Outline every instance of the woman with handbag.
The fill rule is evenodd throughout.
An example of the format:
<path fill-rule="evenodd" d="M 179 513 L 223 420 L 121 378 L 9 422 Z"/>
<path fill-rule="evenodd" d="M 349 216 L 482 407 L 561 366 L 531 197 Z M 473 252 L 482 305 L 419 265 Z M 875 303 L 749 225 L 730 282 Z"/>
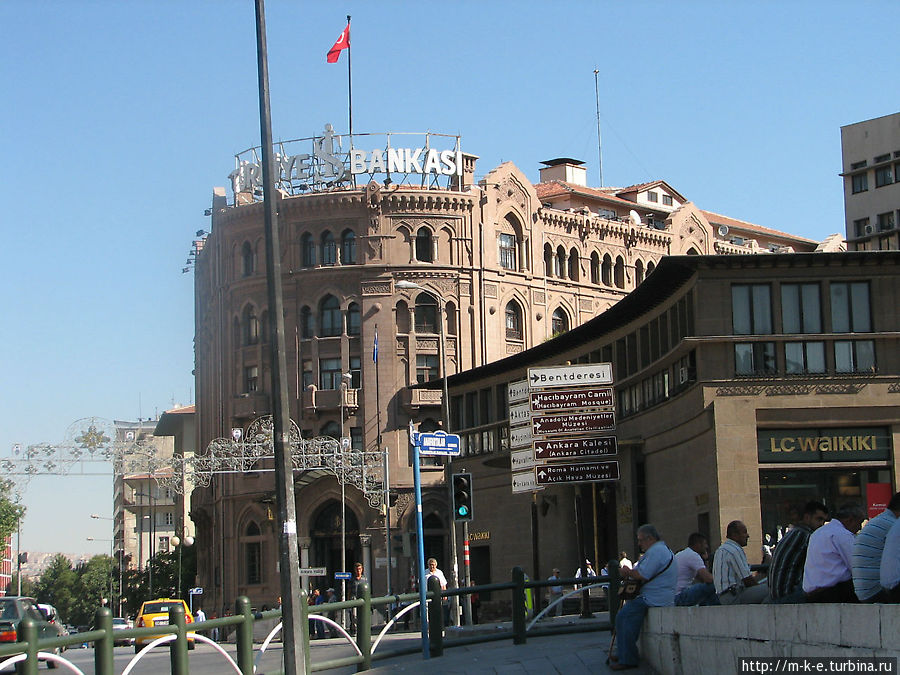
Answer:
<path fill-rule="evenodd" d="M 673 606 L 677 579 L 677 568 L 674 564 L 674 554 L 661 538 L 654 525 L 646 524 L 637 529 L 637 543 L 644 555 L 632 569 L 622 568 L 619 573 L 623 579 L 623 592 L 619 599 L 629 599 L 616 615 L 615 626 L 618 657 L 610 657 L 614 663 L 609 667 L 616 671 L 638 667 L 637 641 L 648 607 Z M 633 600 L 623 597 L 633 593 Z"/>

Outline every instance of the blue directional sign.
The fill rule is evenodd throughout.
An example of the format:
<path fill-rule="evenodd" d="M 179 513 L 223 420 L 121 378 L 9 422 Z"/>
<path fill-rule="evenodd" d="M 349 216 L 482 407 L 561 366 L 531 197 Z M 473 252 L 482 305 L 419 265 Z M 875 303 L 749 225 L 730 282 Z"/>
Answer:
<path fill-rule="evenodd" d="M 449 434 L 443 431 L 437 431 L 432 433 L 419 433 L 417 440 L 418 451 L 420 455 L 455 456 L 460 455 L 460 436 L 455 434 Z"/>
<path fill-rule="evenodd" d="M 334 577 L 337 580 L 351 580 L 353 575 L 349 572 L 335 572 Z"/>

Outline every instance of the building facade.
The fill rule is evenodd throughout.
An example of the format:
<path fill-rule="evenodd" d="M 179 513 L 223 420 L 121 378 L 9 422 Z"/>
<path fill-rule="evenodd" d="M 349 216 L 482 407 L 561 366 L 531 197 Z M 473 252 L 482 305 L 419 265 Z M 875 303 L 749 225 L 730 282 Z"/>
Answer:
<path fill-rule="evenodd" d="M 844 189 L 846 237 L 850 250 L 895 250 L 900 249 L 900 148 L 900 113 L 885 116 L 841 127 L 842 159 L 842 173 Z"/>
<path fill-rule="evenodd" d="M 391 559 L 394 590 L 405 591 L 412 568 L 412 481 L 408 429 L 412 421 L 423 431 L 437 429 L 441 419 L 441 392 L 415 385 L 478 367 L 530 349 L 603 313 L 638 287 L 666 255 L 736 253 L 769 255 L 773 251 L 841 247 L 840 236 L 820 243 L 704 212 L 663 181 L 616 189 L 587 187 L 583 163 L 567 159 L 547 161 L 535 185 L 513 163 L 504 163 L 475 181 L 475 156 L 458 153 L 457 172 L 442 186 L 425 177 L 417 184 L 397 182 L 396 173 L 379 180 L 357 176 L 360 187 L 334 180 L 320 185 L 281 181 L 278 202 L 291 417 L 303 437 L 345 437 L 353 448 L 386 452 L 390 470 L 391 506 L 386 510 L 394 536 L 387 554 L 384 513 L 370 506 L 362 492 L 321 471 L 295 475 L 301 565 L 326 567 L 329 576 L 358 559 L 367 566 L 375 593 L 384 593 L 386 564 Z M 271 413 L 270 365 L 262 203 L 251 179 L 253 166 L 242 161 L 234 173 L 231 199 L 222 188 L 214 189 L 211 232 L 195 243 L 197 450 L 202 455 L 214 439 L 238 437 L 252 422 Z M 238 594 L 247 594 L 256 605 L 273 605 L 279 595 L 272 472 L 258 471 L 214 476 L 210 485 L 193 491 L 191 515 L 197 527 L 198 583 L 219 593 L 207 606 L 228 608 Z M 426 549 L 448 570 L 448 511 L 441 465 L 424 464 Z M 309 155 L 281 156 L 281 176 L 308 172 Z M 327 579 L 312 579 L 315 586 L 334 584 Z M 497 445 L 481 448 L 485 453 L 500 451 Z M 372 358 L 377 334 L 378 360 Z"/>
<path fill-rule="evenodd" d="M 760 562 L 762 543 L 776 543 L 809 499 L 823 500 L 830 508 L 852 500 L 879 512 L 900 483 L 896 458 L 900 441 L 900 252 L 848 252 L 733 256 L 667 257 L 637 290 L 603 314 L 557 338 L 522 353 L 449 378 L 453 429 L 461 435 L 465 456 L 453 461 L 453 469 L 473 472 L 475 507 L 470 529 L 473 582 L 486 583 L 506 580 L 513 565 L 521 565 L 533 576 L 547 576 L 554 566 L 574 574 L 579 558 L 574 502 L 581 500 L 582 535 L 587 557 L 602 564 L 622 551 L 636 555 L 635 529 L 651 521 L 672 547 L 683 547 L 692 531 L 707 534 L 713 548 L 723 539 L 727 523 L 738 518 L 748 524 L 751 540 L 747 553 L 751 563 Z M 525 379 L 529 367 L 611 362 L 614 376 L 620 480 L 599 483 L 549 486 L 535 493 L 511 494 L 507 384 Z"/>

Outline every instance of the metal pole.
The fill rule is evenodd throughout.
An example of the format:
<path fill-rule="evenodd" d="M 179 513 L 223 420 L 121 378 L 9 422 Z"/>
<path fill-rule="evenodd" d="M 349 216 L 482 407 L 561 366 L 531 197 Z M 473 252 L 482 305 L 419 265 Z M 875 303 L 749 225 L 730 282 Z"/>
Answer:
<path fill-rule="evenodd" d="M 151 479 L 148 477 L 148 490 L 150 502 L 150 507 L 149 550 L 148 569 L 149 579 L 148 583 L 150 597 L 153 597 L 153 573 L 152 562 L 154 555 L 154 521 L 155 517 L 154 502 Z"/>
<path fill-rule="evenodd" d="M 603 187 L 602 158 L 601 128 L 600 123 L 600 104 L 598 78 L 599 70 L 594 69 L 595 81 L 596 107 L 598 134 L 598 147 L 599 163 L 598 161 L 600 186 Z"/>
<path fill-rule="evenodd" d="M 21 567 L 21 515 L 17 519 L 17 595 L 22 596 Z"/>
<path fill-rule="evenodd" d="M 306 663 L 301 642 L 299 650 L 297 638 L 304 629 L 298 599 L 303 592 L 300 577 L 292 459 L 289 446 L 290 415 L 288 402 L 284 316 L 281 271 L 281 251 L 277 223 L 274 184 L 274 171 L 268 73 L 264 0 L 255 0 L 261 138 L 267 283 L 269 311 L 271 326 L 273 440 L 275 461 L 276 497 L 278 510 L 279 546 L 279 572 L 282 603 L 284 675 L 297 675 L 306 672 Z"/>
<path fill-rule="evenodd" d="M 424 548 L 423 519 L 419 449 L 414 439 L 414 434 L 410 433 L 410 440 L 414 448 L 414 483 L 416 507 L 416 515 L 418 566 L 418 581 L 420 605 L 421 637 L 422 642 L 423 656 L 426 660 L 430 658 L 430 653 L 428 635 L 428 620 L 426 590 L 425 557 Z M 435 602 L 439 603 L 440 599 L 436 597 Z"/>
<path fill-rule="evenodd" d="M 440 349 L 442 384 L 442 425 L 445 432 L 450 434 L 448 380 L 446 351 L 445 324 L 446 304 L 439 295 L 431 293 L 438 302 L 440 310 L 438 318 L 439 324 Z M 455 517 L 451 514 L 449 519 L 450 539 L 450 554 L 452 562 L 452 571 L 449 588 L 453 589 L 458 588 L 459 571 Z M 452 470 L 451 461 L 449 457 L 444 468 L 444 478 L 447 490 L 448 505 L 452 505 Z M 450 597 L 450 611 L 452 623 L 457 628 L 460 624 L 459 609 L 459 597 L 455 595 Z"/>
<path fill-rule="evenodd" d="M 469 587 L 472 585 L 471 580 L 470 554 L 469 525 L 469 521 L 463 521 L 464 559 L 464 586 Z M 467 593 L 464 597 L 463 606 L 463 612 L 466 625 L 473 625 L 472 616 L 472 598 L 471 593 Z"/>
<path fill-rule="evenodd" d="M 386 594 L 390 595 L 392 591 L 392 559 L 390 525 L 390 458 L 387 447 L 383 445 L 380 398 L 380 379 L 378 366 L 377 343 L 377 323 L 374 328 L 375 335 L 373 347 L 373 359 L 375 371 L 376 405 L 377 444 L 383 455 L 384 491 L 385 527 L 385 539 L 387 568 L 386 575 Z M 387 605 L 387 610 L 389 619 L 391 614 L 391 605 Z"/>
<path fill-rule="evenodd" d="M 344 438 L 345 434 L 344 423 L 344 401 L 345 385 L 342 373 L 339 392 L 341 398 L 340 405 L 340 432 L 341 436 L 339 446 L 341 473 L 341 563 L 340 570 L 343 575 L 346 571 L 346 494 L 344 469 L 345 465 L 344 448 Z M 347 587 L 345 578 L 341 578 L 341 601 L 347 600 L 346 591 Z M 341 611 L 341 624 L 347 629 L 347 609 Z"/>

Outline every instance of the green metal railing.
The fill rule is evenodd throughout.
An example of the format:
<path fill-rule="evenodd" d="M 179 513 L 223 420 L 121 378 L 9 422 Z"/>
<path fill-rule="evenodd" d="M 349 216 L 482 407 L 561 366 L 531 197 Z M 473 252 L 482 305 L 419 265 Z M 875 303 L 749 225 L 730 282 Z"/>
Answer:
<path fill-rule="evenodd" d="M 123 674 L 128 673 L 147 652 L 159 645 L 169 647 L 171 674 L 179 675 L 189 674 L 189 640 L 210 645 L 221 653 L 234 671 L 246 675 L 254 674 L 254 622 L 264 620 L 281 619 L 281 609 L 253 613 L 249 599 L 243 596 L 236 600 L 234 615 L 187 624 L 182 603 L 173 604 L 169 611 L 169 625 L 113 630 L 110 608 L 99 608 L 95 614 L 94 629 L 87 632 L 46 639 L 38 639 L 37 625 L 31 618 L 24 618 L 19 625 L 18 642 L 0 646 L 0 666 L 18 655 L 17 672 L 23 675 L 37 675 L 40 660 L 62 662 L 65 658 L 56 654 L 56 650 L 93 642 L 95 675 L 114 675 L 114 642 L 134 638 L 154 638 L 128 665 Z M 512 581 L 442 591 L 436 577 L 429 578 L 428 597 L 429 655 L 441 656 L 445 648 L 511 638 L 516 645 L 524 644 L 528 636 L 603 630 L 608 630 L 615 619 L 615 602 L 609 603 L 610 622 L 529 627 L 527 623 L 526 594 L 527 590 L 559 585 L 601 583 L 600 578 L 545 581 L 529 581 L 520 567 L 512 569 Z M 297 600 L 300 607 L 300 635 L 307 673 L 355 665 L 359 673 L 372 667 L 372 662 L 423 650 L 421 645 L 375 652 L 372 637 L 372 611 L 378 609 L 388 609 L 405 604 L 418 610 L 419 594 L 415 593 L 372 598 L 368 584 L 360 584 L 360 598 L 315 606 L 331 615 L 346 609 L 357 610 L 355 655 L 311 663 L 307 595 L 302 589 Z M 445 639 L 442 598 L 506 591 L 511 593 L 511 628 Z M 215 630 L 226 631 L 235 630 L 236 661 L 216 643 L 200 633 Z M 616 589 L 618 582 L 617 565 L 610 564 L 611 576 L 601 580 Z M 379 639 L 394 625 L 395 618 L 387 625 Z M 583 603 L 581 617 L 590 616 Z"/>

